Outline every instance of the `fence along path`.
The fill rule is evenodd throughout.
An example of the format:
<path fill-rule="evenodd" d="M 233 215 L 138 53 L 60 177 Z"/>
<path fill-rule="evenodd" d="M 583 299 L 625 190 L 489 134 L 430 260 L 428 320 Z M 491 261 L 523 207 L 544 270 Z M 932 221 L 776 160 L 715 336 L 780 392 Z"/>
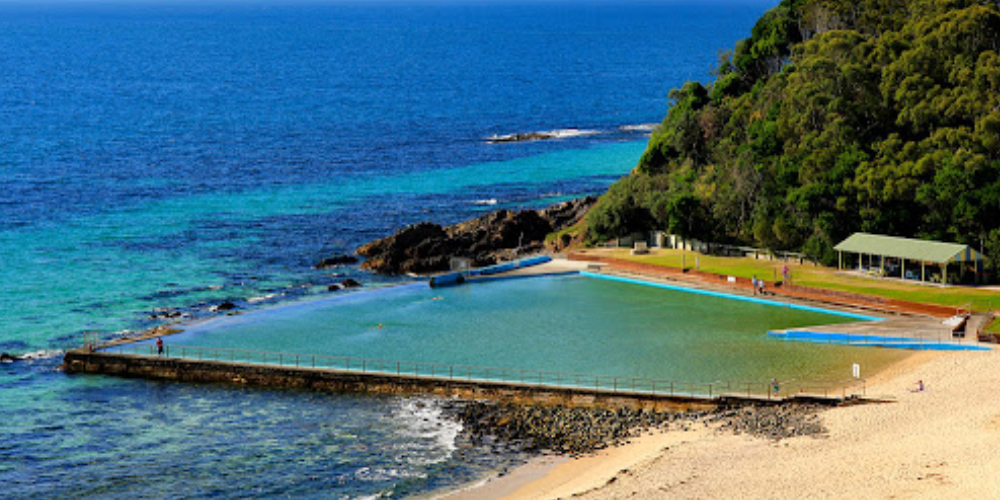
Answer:
<path fill-rule="evenodd" d="M 222 348 L 166 345 L 162 354 L 158 354 L 155 345 L 122 344 L 100 350 L 109 353 L 201 361 L 207 361 L 287 367 L 314 370 L 331 370 L 365 374 L 414 378 L 429 378 L 467 382 L 556 388 L 566 390 L 597 391 L 635 395 L 667 397 L 684 397 L 712 400 L 728 397 L 746 399 L 777 400 L 803 396 L 819 398 L 842 399 L 865 396 L 865 379 L 857 379 L 830 381 L 816 380 L 779 380 L 776 388 L 773 382 L 728 381 L 698 382 L 595 375 L 561 372 L 517 369 L 337 356 L 288 353 Z"/>

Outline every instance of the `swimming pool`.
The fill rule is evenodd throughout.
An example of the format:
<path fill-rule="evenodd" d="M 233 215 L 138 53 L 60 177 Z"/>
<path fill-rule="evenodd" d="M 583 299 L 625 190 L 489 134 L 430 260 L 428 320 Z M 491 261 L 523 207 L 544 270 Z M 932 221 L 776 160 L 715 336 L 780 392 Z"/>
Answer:
<path fill-rule="evenodd" d="M 847 379 L 852 363 L 864 364 L 866 373 L 906 356 L 905 352 L 843 346 L 775 342 L 768 339 L 767 331 L 859 320 L 814 310 L 802 310 L 765 304 L 575 275 L 491 282 L 443 289 L 430 289 L 423 283 L 371 290 L 218 319 L 188 327 L 185 333 L 167 338 L 169 344 L 359 357 L 650 378 L 698 381 L 812 378 L 817 379 Z"/>

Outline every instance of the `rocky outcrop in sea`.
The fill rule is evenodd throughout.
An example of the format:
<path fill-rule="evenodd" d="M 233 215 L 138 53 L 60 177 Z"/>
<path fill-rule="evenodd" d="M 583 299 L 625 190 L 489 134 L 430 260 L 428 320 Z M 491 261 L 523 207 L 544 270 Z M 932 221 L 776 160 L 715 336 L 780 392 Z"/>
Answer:
<path fill-rule="evenodd" d="M 440 272 L 450 270 L 451 257 L 469 257 L 473 266 L 482 267 L 544 250 L 546 235 L 569 227 L 579 222 L 596 201 L 596 197 L 586 197 L 554 205 L 545 209 L 516 211 L 499 210 L 475 219 L 446 227 L 427 222 L 411 225 L 388 237 L 373 241 L 357 249 L 356 254 L 367 257 L 361 268 L 387 274 Z"/>

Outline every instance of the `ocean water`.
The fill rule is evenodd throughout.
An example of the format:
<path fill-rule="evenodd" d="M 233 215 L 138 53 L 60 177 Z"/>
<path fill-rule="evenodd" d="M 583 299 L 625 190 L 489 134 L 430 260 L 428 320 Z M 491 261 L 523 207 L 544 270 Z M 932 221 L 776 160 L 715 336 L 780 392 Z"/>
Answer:
<path fill-rule="evenodd" d="M 707 80 L 717 53 L 742 38 L 773 1 L 663 2 L 270 2 L 60 1 L 0 3 L 0 352 L 39 353 L 34 361 L 0 365 L 0 476 L 5 498 L 271 496 L 347 498 L 408 496 L 469 480 L 510 458 L 456 445 L 431 401 L 194 386 L 94 377 L 68 377 L 57 371 L 58 351 L 77 345 L 86 331 L 108 338 L 157 325 L 163 311 L 198 319 L 213 316 L 212 306 L 230 300 L 246 311 L 323 295 L 327 285 L 350 275 L 372 287 L 399 281 L 347 269 L 316 271 L 311 264 L 423 219 L 448 224 L 500 207 L 533 207 L 600 191 L 634 166 L 645 145 L 644 125 L 658 122 L 668 110 L 667 91 L 691 79 Z M 484 139 L 496 135 L 561 129 L 587 130 L 558 140 L 492 145 Z"/>

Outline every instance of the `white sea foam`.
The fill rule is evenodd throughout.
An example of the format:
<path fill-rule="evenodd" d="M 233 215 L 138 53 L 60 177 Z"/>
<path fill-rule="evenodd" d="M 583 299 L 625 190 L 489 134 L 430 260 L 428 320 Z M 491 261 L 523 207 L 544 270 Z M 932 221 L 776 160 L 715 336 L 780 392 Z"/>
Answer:
<path fill-rule="evenodd" d="M 619 127 L 619 130 L 625 132 L 651 132 L 657 128 L 660 124 L 653 123 L 651 124 L 644 124 L 626 125 Z"/>
<path fill-rule="evenodd" d="M 264 301 L 272 299 L 280 295 L 276 293 L 268 294 L 261 296 L 248 298 L 245 302 L 251 303 L 255 303 Z"/>
<path fill-rule="evenodd" d="M 63 355 L 65 351 L 59 350 L 38 350 L 40 351 L 30 352 L 25 354 L 21 356 L 21 359 L 26 360 L 34 360 L 49 359 L 58 357 Z"/>
<path fill-rule="evenodd" d="M 549 134 L 554 138 L 558 138 L 558 139 L 575 137 L 597 135 L 602 132 L 598 130 L 578 129 L 574 128 L 568 128 L 566 129 L 558 129 L 543 133 Z"/>
<path fill-rule="evenodd" d="M 424 398 L 411 398 L 402 401 L 393 412 L 393 420 L 400 423 L 402 427 L 399 432 L 404 436 L 412 438 L 412 442 L 425 442 L 430 441 L 434 445 L 429 449 L 423 449 L 418 453 L 411 454 L 410 462 L 416 465 L 429 465 L 442 462 L 449 459 L 457 448 L 456 441 L 463 428 L 461 423 L 446 416 L 445 412 L 438 401 Z"/>
<path fill-rule="evenodd" d="M 478 205 L 496 205 L 499 201 L 495 198 L 490 198 L 492 199 L 487 199 L 477 200 L 473 201 L 473 204 Z"/>

